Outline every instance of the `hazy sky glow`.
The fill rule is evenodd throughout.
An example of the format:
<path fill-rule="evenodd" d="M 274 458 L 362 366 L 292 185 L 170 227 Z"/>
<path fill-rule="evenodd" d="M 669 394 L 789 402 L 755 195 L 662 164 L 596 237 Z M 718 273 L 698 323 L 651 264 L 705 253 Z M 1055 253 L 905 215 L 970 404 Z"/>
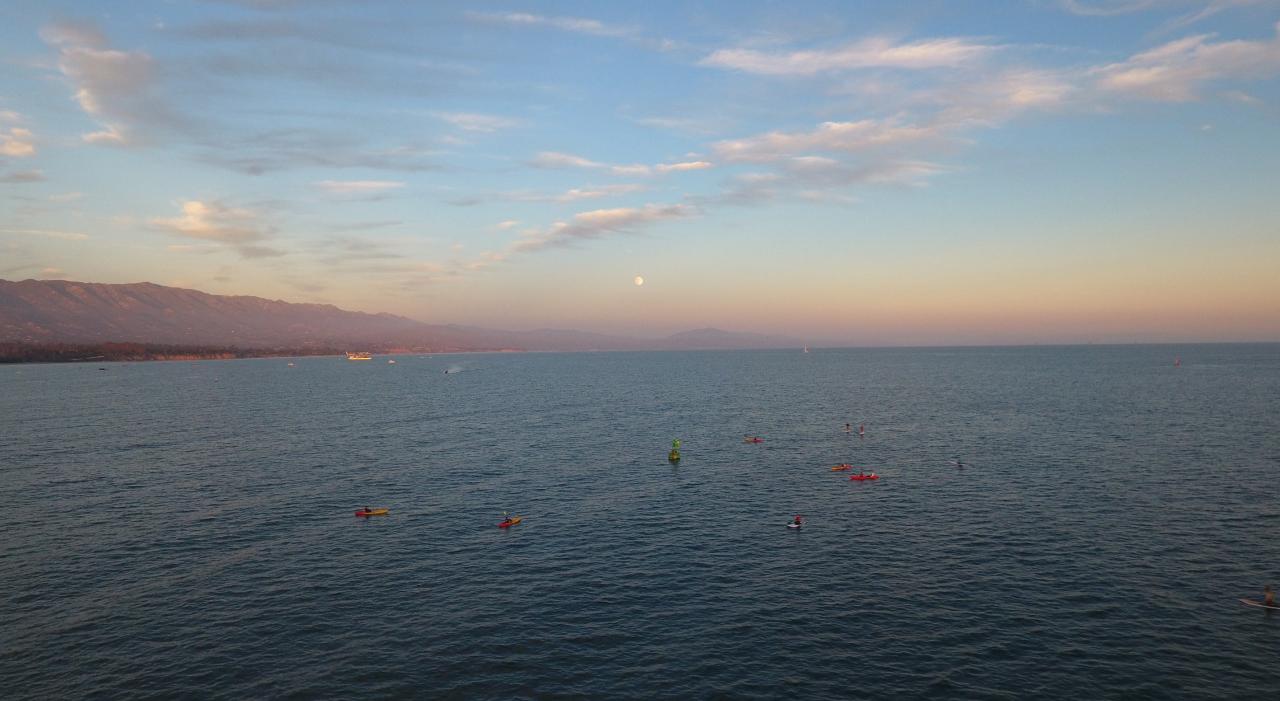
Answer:
<path fill-rule="evenodd" d="M 402 314 L 426 321 L 522 329 L 553 327 L 650 335 L 703 326 L 790 334 L 820 343 L 883 344 L 1280 340 L 1280 2 L 1273 0 L 1028 0 L 1024 2 L 742 3 L 399 3 L 274 1 L 81 3 L 16 1 L 0 7 L 0 276 L 165 284 Z"/>

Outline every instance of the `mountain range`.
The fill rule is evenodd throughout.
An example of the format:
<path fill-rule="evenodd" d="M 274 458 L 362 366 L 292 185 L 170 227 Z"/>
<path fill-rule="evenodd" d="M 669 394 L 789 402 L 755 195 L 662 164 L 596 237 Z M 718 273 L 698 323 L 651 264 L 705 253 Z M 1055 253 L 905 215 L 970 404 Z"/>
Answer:
<path fill-rule="evenodd" d="M 507 331 L 466 326 L 429 324 L 400 316 L 349 311 L 327 304 L 292 303 L 249 296 L 225 296 L 149 283 L 113 284 L 31 279 L 19 281 L 0 280 L 0 342 L 32 344 L 145 343 L 192 347 L 209 346 L 288 350 L 329 349 L 430 352 L 517 350 L 535 351 L 723 349 L 799 347 L 802 342 L 787 337 L 707 329 L 691 330 L 660 339 L 644 339 L 567 330 Z"/>

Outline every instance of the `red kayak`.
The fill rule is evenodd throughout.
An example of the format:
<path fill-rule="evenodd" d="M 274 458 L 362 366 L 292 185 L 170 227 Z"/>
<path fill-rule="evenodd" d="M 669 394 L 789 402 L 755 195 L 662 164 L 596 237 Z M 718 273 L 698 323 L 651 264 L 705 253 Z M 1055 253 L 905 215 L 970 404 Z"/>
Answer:
<path fill-rule="evenodd" d="M 519 524 L 522 520 L 522 516 L 516 516 L 503 521 L 498 524 L 498 528 L 508 528 L 514 525 Z"/>
<path fill-rule="evenodd" d="M 879 475 L 874 473 L 865 474 L 852 475 L 848 478 L 855 481 L 874 480 L 879 479 Z"/>

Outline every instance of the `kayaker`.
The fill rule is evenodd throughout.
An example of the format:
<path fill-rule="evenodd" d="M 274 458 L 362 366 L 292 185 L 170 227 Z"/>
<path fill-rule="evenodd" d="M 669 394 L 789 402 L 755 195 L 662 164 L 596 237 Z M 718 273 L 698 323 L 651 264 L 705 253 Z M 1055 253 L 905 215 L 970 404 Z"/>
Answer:
<path fill-rule="evenodd" d="M 1263 604 L 1267 606 L 1275 606 L 1275 595 L 1271 584 L 1264 585 Z"/>
<path fill-rule="evenodd" d="M 800 515 L 796 515 L 794 518 L 793 523 L 796 525 L 802 525 L 802 519 Z"/>
<path fill-rule="evenodd" d="M 365 506 L 363 510 L 364 510 L 365 513 L 369 513 L 372 511 L 371 507 L 367 506 Z"/>
<path fill-rule="evenodd" d="M 847 432 L 852 432 L 851 425 L 850 423 L 846 423 L 845 426 L 844 431 Z"/>

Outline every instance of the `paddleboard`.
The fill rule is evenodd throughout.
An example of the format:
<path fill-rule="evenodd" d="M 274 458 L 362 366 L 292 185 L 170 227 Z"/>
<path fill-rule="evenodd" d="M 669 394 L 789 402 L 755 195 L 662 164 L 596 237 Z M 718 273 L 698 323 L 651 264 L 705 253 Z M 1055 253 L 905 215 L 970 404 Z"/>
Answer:
<path fill-rule="evenodd" d="M 787 526 L 789 528 L 796 529 L 800 528 L 802 524 L 788 523 Z"/>
<path fill-rule="evenodd" d="M 1280 610 L 1280 606 L 1268 606 L 1260 601 L 1248 599 L 1239 599 L 1240 602 L 1246 605 L 1256 607 L 1272 610 Z"/>

